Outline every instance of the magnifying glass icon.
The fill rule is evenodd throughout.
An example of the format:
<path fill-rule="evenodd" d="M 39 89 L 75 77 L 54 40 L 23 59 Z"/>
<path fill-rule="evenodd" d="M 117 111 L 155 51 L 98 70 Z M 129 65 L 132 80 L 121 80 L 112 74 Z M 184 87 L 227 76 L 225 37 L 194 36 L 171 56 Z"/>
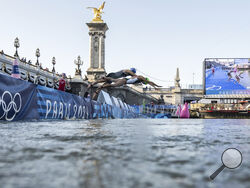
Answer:
<path fill-rule="evenodd" d="M 223 152 L 221 157 L 222 165 L 222 166 L 215 171 L 210 177 L 211 180 L 213 180 L 225 167 L 230 169 L 234 169 L 239 167 L 241 164 L 243 159 L 242 154 L 238 149 L 234 148 L 228 148 Z"/>

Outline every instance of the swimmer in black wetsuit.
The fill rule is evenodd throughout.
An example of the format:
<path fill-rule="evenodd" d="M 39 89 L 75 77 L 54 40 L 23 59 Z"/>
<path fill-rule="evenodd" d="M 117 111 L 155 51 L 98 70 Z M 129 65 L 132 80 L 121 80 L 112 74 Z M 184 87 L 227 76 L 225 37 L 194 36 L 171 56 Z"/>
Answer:
<path fill-rule="evenodd" d="M 136 72 L 136 69 L 134 68 L 130 68 L 132 69 L 127 69 L 112 73 L 110 73 L 105 77 L 109 77 L 115 79 L 116 79 L 129 76 L 135 76 Z"/>
<path fill-rule="evenodd" d="M 237 75 L 235 75 L 235 77 L 238 83 L 240 83 L 240 77 Z"/>
<path fill-rule="evenodd" d="M 107 78 L 105 79 L 109 80 L 107 81 L 112 83 L 105 83 L 97 89 L 93 96 L 93 99 L 96 99 L 99 93 L 103 88 L 116 87 L 122 86 L 128 84 L 137 84 L 141 83 L 146 85 L 148 84 L 152 86 L 156 89 L 156 87 L 163 87 L 161 86 L 160 86 L 151 81 L 150 82 L 148 78 L 138 75 L 138 76 L 136 75 L 129 79 L 125 78 L 119 79 Z"/>
<path fill-rule="evenodd" d="M 125 77 L 130 76 L 136 76 L 136 69 L 134 68 L 130 68 L 132 69 L 126 69 L 116 72 L 109 73 L 109 74 L 105 76 L 107 77 L 102 77 L 102 78 L 88 85 L 87 89 L 88 89 L 93 86 L 97 84 L 97 83 L 101 83 L 105 82 L 110 84 L 111 83 L 113 82 L 108 79 L 109 78 L 116 79 Z"/>
<path fill-rule="evenodd" d="M 228 81 L 232 79 L 232 75 L 230 74 L 234 71 L 229 71 L 228 73 L 227 71 Z"/>

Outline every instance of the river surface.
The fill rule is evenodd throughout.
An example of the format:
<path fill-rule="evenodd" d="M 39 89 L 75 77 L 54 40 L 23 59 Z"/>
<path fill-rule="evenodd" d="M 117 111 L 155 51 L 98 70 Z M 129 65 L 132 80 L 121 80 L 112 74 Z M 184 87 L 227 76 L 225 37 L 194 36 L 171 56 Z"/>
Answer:
<path fill-rule="evenodd" d="M 130 120 L 94 120 L 72 121 L 14 122 L 8 123 L 0 122 L 0 188 L 15 187 L 31 187 L 57 188 L 65 187 L 76 188 L 80 187 L 89 188 L 168 188 L 188 187 L 192 188 L 215 187 L 221 188 L 225 187 L 240 188 L 250 187 L 250 120 L 217 120 L 189 119 L 185 120 L 175 119 L 134 119 Z M 235 147 L 241 151 L 243 156 L 242 166 L 234 170 L 224 169 L 212 182 L 209 177 L 221 164 L 221 155 L 224 150 L 231 147 Z"/>

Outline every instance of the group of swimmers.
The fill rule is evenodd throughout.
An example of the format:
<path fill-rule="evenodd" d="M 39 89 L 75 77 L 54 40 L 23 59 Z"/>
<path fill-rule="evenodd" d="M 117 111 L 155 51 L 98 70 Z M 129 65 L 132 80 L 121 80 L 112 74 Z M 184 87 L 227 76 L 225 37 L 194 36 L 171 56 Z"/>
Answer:
<path fill-rule="evenodd" d="M 94 82 L 89 84 L 87 88 L 87 93 L 86 91 L 85 96 L 88 95 L 88 90 L 95 85 L 99 83 L 103 83 L 102 85 L 98 87 L 96 91 L 94 93 L 92 98 L 95 99 L 96 99 L 99 93 L 103 88 L 118 87 L 123 86 L 127 84 L 139 84 L 141 83 L 146 85 L 148 84 L 155 88 L 160 87 L 162 87 L 149 80 L 148 78 L 140 75 L 136 75 L 136 69 L 134 68 L 129 68 L 131 69 L 126 69 L 116 72 L 114 72 L 110 73 L 103 77 L 99 79 Z"/>
<path fill-rule="evenodd" d="M 238 66 L 239 65 L 235 66 L 236 67 L 232 70 L 228 72 L 227 71 L 228 80 L 230 81 L 232 78 L 232 74 L 230 73 L 235 73 L 235 78 L 239 84 L 241 78 L 243 78 L 241 75 L 245 72 L 243 71 L 239 72 Z"/>
<path fill-rule="evenodd" d="M 244 72 L 243 71 L 239 73 L 240 74 L 235 73 L 235 77 L 238 83 L 239 83 L 241 78 L 244 78 L 241 76 Z M 231 80 L 232 78 L 232 77 L 231 73 L 235 71 L 229 71 L 227 74 L 229 82 Z"/>
<path fill-rule="evenodd" d="M 238 65 L 236 65 L 233 70 L 231 70 L 227 72 L 228 80 L 229 81 L 233 78 L 232 73 L 233 73 L 235 74 L 235 78 L 238 83 L 240 83 L 240 79 L 244 78 L 242 77 L 242 73 L 243 75 L 244 71 L 239 72 L 239 68 Z M 214 66 L 212 66 L 211 70 L 212 72 L 213 77 L 215 73 L 215 69 Z"/>

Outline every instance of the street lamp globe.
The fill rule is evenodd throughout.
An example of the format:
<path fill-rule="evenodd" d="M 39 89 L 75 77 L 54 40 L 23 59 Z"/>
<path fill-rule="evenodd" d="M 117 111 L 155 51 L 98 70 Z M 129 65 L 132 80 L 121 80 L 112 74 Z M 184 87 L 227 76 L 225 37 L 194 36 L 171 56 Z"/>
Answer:
<path fill-rule="evenodd" d="M 80 66 L 84 65 L 83 64 L 83 61 L 82 61 L 80 56 L 79 56 L 76 58 L 78 59 L 73 62 L 77 65 L 77 68 L 75 74 L 76 75 L 82 76 L 81 75 L 81 71 Z"/>
<path fill-rule="evenodd" d="M 18 37 L 16 37 L 14 42 L 14 46 L 17 48 L 21 47 L 20 46 L 19 40 Z"/>
<path fill-rule="evenodd" d="M 52 61 L 53 67 L 52 72 L 55 73 L 55 68 L 56 60 L 54 56 L 52 59 Z"/>
<path fill-rule="evenodd" d="M 39 59 L 38 59 L 40 56 L 40 51 L 38 47 L 36 50 L 36 54 L 35 54 L 37 58 L 37 60 L 36 65 L 39 66 Z"/>
<path fill-rule="evenodd" d="M 18 54 L 18 49 L 20 46 L 19 40 L 18 37 L 16 37 L 14 42 L 14 46 L 16 49 L 16 51 L 14 55 L 15 57 L 19 57 Z"/>
<path fill-rule="evenodd" d="M 36 50 L 36 57 L 40 57 L 40 51 L 38 47 Z"/>

